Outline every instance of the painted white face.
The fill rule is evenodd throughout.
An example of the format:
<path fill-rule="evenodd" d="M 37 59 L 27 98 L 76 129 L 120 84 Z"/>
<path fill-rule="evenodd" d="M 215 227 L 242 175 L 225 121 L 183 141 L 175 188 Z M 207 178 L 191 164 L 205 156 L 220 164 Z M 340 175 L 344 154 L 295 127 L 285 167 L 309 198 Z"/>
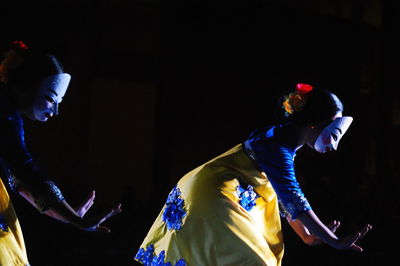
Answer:
<path fill-rule="evenodd" d="M 333 150 L 337 150 L 338 145 L 340 140 L 347 130 L 352 122 L 354 118 L 347 116 L 343 117 L 338 117 L 331 122 L 328 126 L 324 128 L 314 144 L 314 149 L 319 152 L 322 153 Z"/>
<path fill-rule="evenodd" d="M 71 77 L 68 73 L 58 74 L 49 76 L 45 78 L 40 82 L 38 92 L 34 100 L 33 107 L 33 115 L 34 119 L 44 122 L 48 120 L 52 116 L 58 115 L 58 106 L 61 102 L 67 90 Z"/>

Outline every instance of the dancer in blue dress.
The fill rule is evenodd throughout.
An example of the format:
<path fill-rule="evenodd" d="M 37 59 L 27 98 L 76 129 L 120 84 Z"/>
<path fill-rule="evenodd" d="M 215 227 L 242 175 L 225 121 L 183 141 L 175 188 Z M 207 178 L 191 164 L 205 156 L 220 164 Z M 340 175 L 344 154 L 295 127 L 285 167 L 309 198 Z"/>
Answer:
<path fill-rule="evenodd" d="M 14 209 L 4 183 L 9 184 L 9 188 L 23 197 L 42 213 L 60 221 L 71 224 L 83 230 L 90 231 L 110 231 L 101 223 L 121 211 L 120 205 L 105 213 L 89 216 L 85 215 L 93 204 L 95 193 L 91 193 L 86 201 L 76 209 L 69 205 L 56 184 L 42 173 L 27 149 L 24 138 L 23 117 L 43 122 L 58 114 L 58 108 L 67 90 L 71 76 L 63 71 L 61 64 L 53 55 L 32 53 L 23 42 L 17 41 L 12 43 L 10 50 L 6 54 L 0 65 L 0 164 L 2 172 L 0 180 L 0 265 L 28 265 L 28 258 L 21 229 Z"/>
<path fill-rule="evenodd" d="M 342 238 L 338 237 L 335 232 L 340 223 L 336 221 L 324 226 L 312 209 L 311 205 L 306 198 L 295 175 L 294 162 L 296 151 L 304 146 L 308 146 L 318 152 L 323 153 L 337 149 L 338 143 L 349 127 L 352 121 L 352 117 L 342 115 L 343 106 L 337 96 L 327 90 L 315 89 L 306 84 L 298 84 L 295 92 L 288 95 L 282 102 L 282 111 L 286 114 L 283 122 L 252 133 L 248 139 L 221 155 L 192 170 L 181 178 L 169 195 L 165 205 L 156 219 L 136 254 L 135 259 L 145 265 L 233 265 L 237 266 L 260 265 L 276 266 L 281 265 L 284 251 L 284 246 L 281 226 L 280 211 L 304 242 L 311 245 L 325 243 L 337 249 L 363 250 L 355 243 L 371 229 L 371 225 L 366 225 L 356 232 Z"/>

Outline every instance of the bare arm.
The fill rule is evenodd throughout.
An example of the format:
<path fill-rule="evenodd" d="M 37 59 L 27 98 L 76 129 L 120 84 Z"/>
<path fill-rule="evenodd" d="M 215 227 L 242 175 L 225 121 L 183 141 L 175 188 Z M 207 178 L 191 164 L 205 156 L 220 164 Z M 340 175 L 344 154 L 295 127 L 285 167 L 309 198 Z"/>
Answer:
<path fill-rule="evenodd" d="M 292 228 L 303 241 L 305 243 L 312 246 L 318 245 L 322 243 L 323 243 L 322 240 L 310 232 L 307 228 L 301 221 L 300 219 L 292 220 L 289 215 L 285 217 Z M 337 229 L 340 225 L 339 221 L 333 220 L 335 221 L 333 221 L 327 225 L 328 229 L 332 232 L 335 233 Z"/>
<path fill-rule="evenodd" d="M 336 246 L 339 239 L 334 233 L 329 230 L 329 228 L 324 225 L 312 210 L 311 210 L 304 212 L 299 215 L 298 218 L 307 231 L 309 230 L 313 234 L 317 236 L 324 242 L 333 247 L 335 247 Z"/>
<path fill-rule="evenodd" d="M 90 208 L 93 204 L 95 196 L 94 192 L 93 192 L 86 201 L 76 209 L 72 208 L 65 200 L 58 202 L 54 202 L 49 209 L 45 210 L 43 213 L 59 221 L 66 223 L 70 223 L 75 226 L 83 230 L 88 231 L 99 231 L 110 232 L 110 229 L 100 224 L 112 216 L 121 212 L 121 206 L 120 204 L 114 208 L 100 215 L 93 216 L 88 218 L 84 217 L 86 213 Z M 29 191 L 24 189 L 19 189 L 19 194 L 38 210 L 41 210 L 36 204 L 34 199 Z"/>
<path fill-rule="evenodd" d="M 120 205 L 106 212 L 88 217 L 84 215 L 93 203 L 94 196 L 94 192 L 84 204 L 74 210 L 65 200 L 57 186 L 50 180 L 44 176 L 34 162 L 32 156 L 28 151 L 24 139 L 23 119 L 19 114 L 15 114 L 14 109 L 10 108 L 10 112 L 0 117 L 0 153 L 1 161 L 7 170 L 8 177 L 10 186 L 13 191 L 17 192 L 41 212 L 53 218 L 66 223 L 70 223 L 75 226 L 83 230 L 90 231 L 109 231 L 109 229 L 101 225 L 102 222 L 121 211 Z"/>
<path fill-rule="evenodd" d="M 313 241 L 312 240 L 312 236 L 313 236 L 309 231 L 299 219 L 293 220 L 288 216 L 286 218 L 288 222 L 292 228 L 296 233 L 303 241 L 305 243 L 310 245 L 314 245 Z"/>
<path fill-rule="evenodd" d="M 59 206 L 54 206 L 51 208 L 43 212 L 45 214 L 55 219 L 65 223 L 79 223 L 80 218 L 73 208 L 72 208 L 65 200 L 61 202 L 60 201 Z M 40 210 L 40 209 L 35 202 L 35 201 L 33 197 L 29 191 L 24 189 L 19 189 L 18 193 L 24 198 L 33 206 L 37 209 Z"/>

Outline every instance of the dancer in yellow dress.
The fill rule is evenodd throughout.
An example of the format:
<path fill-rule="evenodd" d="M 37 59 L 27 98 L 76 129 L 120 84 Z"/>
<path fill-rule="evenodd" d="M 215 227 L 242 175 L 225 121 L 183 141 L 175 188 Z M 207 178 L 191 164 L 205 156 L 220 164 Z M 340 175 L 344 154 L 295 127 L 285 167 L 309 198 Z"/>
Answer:
<path fill-rule="evenodd" d="M 66 92 L 71 76 L 63 71 L 60 63 L 53 55 L 31 52 L 23 42 L 17 41 L 12 43 L 10 49 L 5 55 L 0 65 L 0 164 L 1 168 L 0 191 L 0 266 L 12 266 L 29 265 L 23 237 L 19 223 L 8 193 L 4 184 L 8 184 L 9 188 L 22 196 L 41 212 L 53 218 L 73 225 L 83 230 L 92 231 L 110 231 L 102 224 L 105 220 L 121 211 L 120 205 L 105 213 L 88 217 L 85 215 L 92 205 L 96 193 L 91 193 L 86 201 L 79 207 L 73 208 L 69 205 L 56 184 L 42 174 L 26 147 L 24 139 L 23 115 L 33 120 L 44 122 L 58 113 L 58 108 L 61 101 Z"/>
<path fill-rule="evenodd" d="M 326 243 L 336 249 L 352 249 L 358 251 L 363 250 L 354 243 L 372 228 L 368 224 L 355 233 L 343 238 L 338 238 L 334 233 L 340 223 L 335 221 L 326 227 L 317 217 L 303 193 L 295 177 L 294 162 L 296 151 L 305 144 L 321 153 L 336 149 L 340 139 L 351 124 L 352 117 L 342 116 L 343 106 L 339 99 L 331 92 L 321 89 L 315 89 L 307 84 L 298 84 L 295 91 L 284 98 L 281 109 L 285 114 L 285 120 L 281 123 L 252 133 L 248 139 L 225 153 L 205 163 L 183 176 L 172 190 L 162 210 L 150 229 L 134 259 L 145 265 L 244 266 L 266 265 L 271 266 L 281 265 L 284 251 L 280 217 L 284 216 L 299 236 L 308 244 Z"/>

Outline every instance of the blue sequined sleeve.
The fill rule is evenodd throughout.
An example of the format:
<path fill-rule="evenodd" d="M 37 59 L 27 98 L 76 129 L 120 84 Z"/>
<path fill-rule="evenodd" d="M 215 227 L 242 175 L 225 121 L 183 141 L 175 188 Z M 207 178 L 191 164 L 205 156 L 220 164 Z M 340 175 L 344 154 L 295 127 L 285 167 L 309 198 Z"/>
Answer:
<path fill-rule="evenodd" d="M 17 113 L 5 115 L 3 113 L 0 117 L 0 159 L 3 173 L 8 179 L 11 189 L 17 191 L 19 187 L 22 187 L 30 192 L 34 199 L 38 208 L 42 212 L 46 210 L 56 201 L 62 201 L 64 198 L 55 183 L 45 178 L 34 162 L 31 155 L 26 148 L 24 137 L 23 122 L 21 116 Z"/>
<path fill-rule="evenodd" d="M 296 219 L 299 214 L 307 210 L 311 210 L 311 206 L 305 197 L 295 176 L 294 163 L 294 158 L 295 154 L 293 150 L 287 147 L 282 146 L 280 143 L 273 140 L 266 139 L 260 140 L 254 139 L 250 142 L 252 148 L 256 155 L 256 160 L 261 170 L 265 172 L 275 191 L 276 192 L 281 205 L 286 213 L 289 213 L 292 219 Z"/>

